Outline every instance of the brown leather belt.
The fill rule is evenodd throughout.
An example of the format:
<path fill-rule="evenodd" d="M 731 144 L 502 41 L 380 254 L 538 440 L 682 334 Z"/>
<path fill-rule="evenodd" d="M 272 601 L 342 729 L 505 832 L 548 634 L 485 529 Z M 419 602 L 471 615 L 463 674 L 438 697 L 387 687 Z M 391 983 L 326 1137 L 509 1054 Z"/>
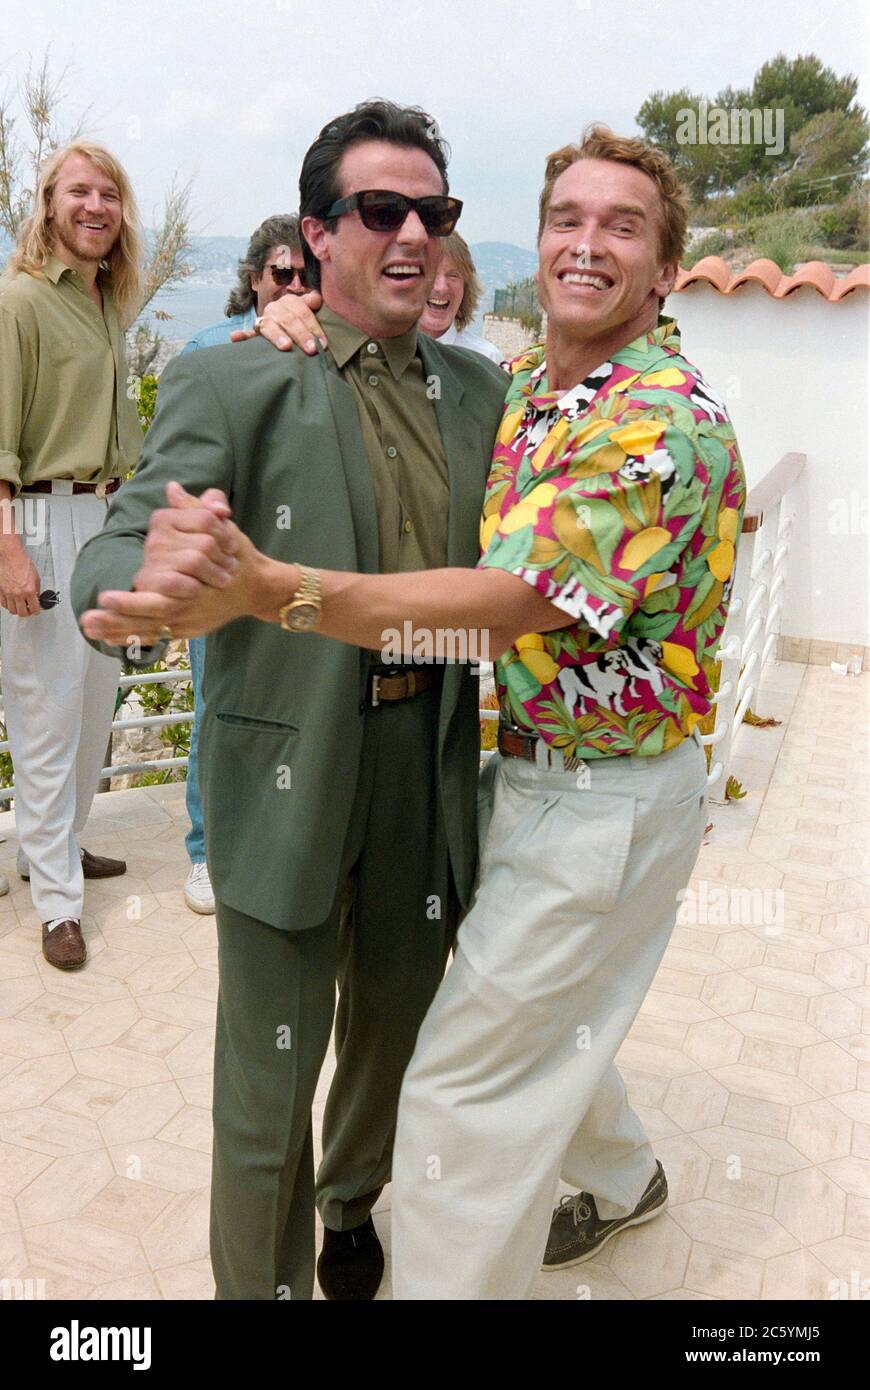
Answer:
<path fill-rule="evenodd" d="M 436 679 L 436 669 L 430 666 L 418 666 L 414 667 L 371 667 L 367 684 L 367 701 L 372 707 L 376 707 L 382 703 L 399 701 L 411 698 L 433 686 Z"/>
<path fill-rule="evenodd" d="M 502 755 L 519 758 L 532 762 L 536 762 L 536 755 L 535 751 L 538 741 L 538 735 L 517 730 L 511 730 L 499 723 L 497 738 L 497 748 Z"/>
<path fill-rule="evenodd" d="M 72 495 L 89 494 L 95 494 L 101 497 L 115 492 L 120 486 L 121 480 L 117 477 L 100 482 L 82 482 L 63 479 L 38 481 L 28 484 L 20 489 L 21 494 L 43 493 L 52 494 L 53 490 L 52 481 L 72 482 Z M 66 493 L 56 495 L 71 495 Z"/>
<path fill-rule="evenodd" d="M 517 729 L 511 729 L 500 723 L 498 728 L 497 741 L 497 749 L 503 756 L 516 757 L 533 763 L 537 762 L 536 750 L 540 740 L 539 735 Z M 546 750 L 548 766 L 568 771 L 577 771 L 586 766 L 583 759 L 573 756 L 564 755 L 558 750 L 551 750 L 548 746 Z"/>

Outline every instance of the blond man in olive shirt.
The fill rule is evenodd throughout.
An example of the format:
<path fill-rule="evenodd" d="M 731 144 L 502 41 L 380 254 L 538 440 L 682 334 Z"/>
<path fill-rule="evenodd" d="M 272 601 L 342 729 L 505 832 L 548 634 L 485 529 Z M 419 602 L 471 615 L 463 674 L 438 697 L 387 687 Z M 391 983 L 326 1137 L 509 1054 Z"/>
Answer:
<path fill-rule="evenodd" d="M 123 328 L 138 308 L 140 283 L 138 219 L 127 176 L 109 153 L 97 146 L 78 142 L 52 155 L 42 173 L 34 207 L 0 283 L 0 634 L 4 712 L 14 767 L 19 872 L 30 881 L 33 904 L 42 926 L 43 955 L 54 966 L 67 970 L 84 964 L 87 955 L 81 929 L 84 877 L 102 878 L 125 872 L 124 862 L 91 855 L 77 844 L 98 784 L 113 715 L 120 663 L 82 644 L 69 601 L 70 578 L 79 548 L 103 526 L 109 496 L 136 461 L 142 438 L 134 402 L 128 397 Z"/>

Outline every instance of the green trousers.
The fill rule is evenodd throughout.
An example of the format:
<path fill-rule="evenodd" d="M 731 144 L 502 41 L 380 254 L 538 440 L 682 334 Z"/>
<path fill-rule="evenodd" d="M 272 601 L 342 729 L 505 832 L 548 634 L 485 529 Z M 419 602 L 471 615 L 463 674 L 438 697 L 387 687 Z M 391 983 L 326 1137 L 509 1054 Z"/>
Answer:
<path fill-rule="evenodd" d="M 367 711 L 359 778 L 334 905 L 327 921 L 311 929 L 283 931 L 218 903 L 219 980 L 213 1102 L 214 1136 L 211 1202 L 211 1254 L 218 1299 L 310 1299 L 314 1289 L 315 1201 L 327 1228 L 349 1230 L 364 1223 L 389 1176 L 399 1089 L 422 1020 L 442 978 L 456 928 L 456 906 L 437 789 L 436 746 L 438 687 L 409 700 Z M 315 1184 L 311 1109 L 334 1018 L 337 1065 L 324 1112 L 322 1161 Z"/>

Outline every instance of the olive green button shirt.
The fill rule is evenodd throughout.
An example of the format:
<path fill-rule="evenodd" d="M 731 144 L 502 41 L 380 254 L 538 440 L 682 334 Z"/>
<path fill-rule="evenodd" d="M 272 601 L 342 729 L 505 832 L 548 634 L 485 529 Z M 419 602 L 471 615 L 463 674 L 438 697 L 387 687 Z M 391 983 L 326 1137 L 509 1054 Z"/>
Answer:
<path fill-rule="evenodd" d="M 134 401 L 128 397 L 124 339 L 113 301 L 108 274 L 98 272 L 103 295 L 104 315 L 90 297 L 79 273 L 52 257 L 45 263 L 45 280 L 23 273 L 0 276 L 0 477 L 17 489 L 37 481 L 60 479 L 98 481 L 127 474 L 137 460 L 143 438 Z"/>
<path fill-rule="evenodd" d="M 378 514 L 381 573 L 405 572 L 446 566 L 449 488 L 448 466 L 435 411 L 417 349 L 417 327 L 395 338 L 373 339 L 324 305 L 318 313 L 329 343 L 328 359 L 355 394 L 365 453 L 370 467 Z"/>

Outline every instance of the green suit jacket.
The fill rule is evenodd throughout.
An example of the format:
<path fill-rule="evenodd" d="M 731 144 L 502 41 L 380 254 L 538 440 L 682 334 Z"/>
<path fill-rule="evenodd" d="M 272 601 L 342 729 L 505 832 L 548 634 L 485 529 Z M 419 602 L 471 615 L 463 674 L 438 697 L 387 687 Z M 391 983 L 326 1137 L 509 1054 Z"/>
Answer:
<path fill-rule="evenodd" d="M 74 573 L 71 596 L 76 615 L 95 605 L 100 589 L 132 587 L 152 510 L 165 505 L 164 485 L 173 478 L 197 496 L 210 485 L 226 491 L 237 523 L 259 549 L 275 559 L 334 570 L 378 572 L 378 534 L 374 494 L 353 395 L 322 354 L 281 353 L 259 338 L 243 344 L 211 348 L 175 359 L 161 377 L 158 406 L 135 476 L 116 493 L 102 531 L 82 548 Z M 313 634 L 290 634 L 276 625 L 245 617 L 208 636 L 199 753 L 209 864 L 217 900 L 284 930 L 323 922 L 331 908 L 359 768 L 368 652 Z M 418 347 L 432 392 L 449 470 L 448 562 L 473 567 L 479 556 L 479 523 L 483 493 L 507 383 L 498 368 L 473 352 L 439 345 L 421 334 Z M 455 883 L 463 907 L 470 900 L 476 863 L 476 786 L 479 756 L 478 685 L 467 666 L 447 665 L 439 708 L 439 785 Z M 396 794 L 413 793 L 413 769 L 407 769 Z"/>

